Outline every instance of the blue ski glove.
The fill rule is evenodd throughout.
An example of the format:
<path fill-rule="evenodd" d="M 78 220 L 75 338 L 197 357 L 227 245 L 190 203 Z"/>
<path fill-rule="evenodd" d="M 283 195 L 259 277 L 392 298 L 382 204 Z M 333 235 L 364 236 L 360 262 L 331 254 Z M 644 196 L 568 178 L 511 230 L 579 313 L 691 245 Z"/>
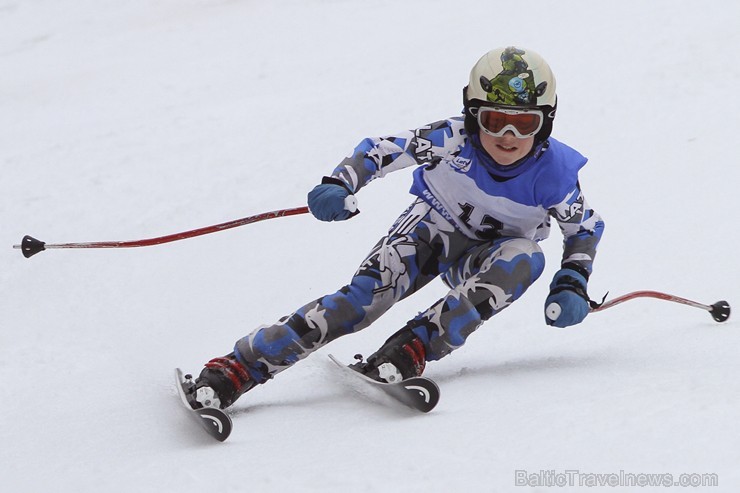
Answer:
<path fill-rule="evenodd" d="M 550 293 L 545 302 L 545 321 L 549 325 L 562 328 L 577 324 L 583 321 L 590 311 L 590 301 L 587 291 L 587 280 L 585 275 L 571 268 L 561 268 L 554 276 L 550 286 Z"/>
<path fill-rule="evenodd" d="M 322 221 L 338 221 L 345 220 L 359 213 L 356 206 L 356 200 L 354 196 L 345 184 L 339 179 L 332 177 L 324 177 L 321 183 L 308 193 L 308 207 L 312 214 L 318 219 Z"/>

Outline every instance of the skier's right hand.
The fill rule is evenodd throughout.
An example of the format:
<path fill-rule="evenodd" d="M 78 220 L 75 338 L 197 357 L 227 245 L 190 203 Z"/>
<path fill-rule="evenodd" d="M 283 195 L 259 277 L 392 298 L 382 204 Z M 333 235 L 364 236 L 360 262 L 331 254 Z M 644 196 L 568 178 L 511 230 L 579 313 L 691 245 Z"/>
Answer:
<path fill-rule="evenodd" d="M 324 177 L 321 183 L 308 193 L 308 207 L 312 214 L 318 219 L 322 221 L 338 221 L 345 220 L 359 213 L 356 199 L 344 182 L 337 178 L 331 177 Z"/>

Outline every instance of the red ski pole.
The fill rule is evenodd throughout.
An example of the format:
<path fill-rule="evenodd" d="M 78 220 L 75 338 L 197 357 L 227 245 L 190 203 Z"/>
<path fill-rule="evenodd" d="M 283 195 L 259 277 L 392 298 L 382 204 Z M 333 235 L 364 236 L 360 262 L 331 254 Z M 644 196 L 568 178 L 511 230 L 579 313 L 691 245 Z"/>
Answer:
<path fill-rule="evenodd" d="M 605 302 L 602 304 L 591 309 L 591 312 L 596 312 L 604 310 L 633 299 L 640 298 L 654 298 L 686 305 L 705 310 L 709 312 L 715 321 L 720 322 L 726 321 L 730 315 L 730 304 L 726 301 L 719 301 L 711 305 L 707 305 L 673 295 L 655 291 L 643 290 L 626 294 Z"/>
<path fill-rule="evenodd" d="M 710 305 L 700 303 L 673 295 L 655 291 L 644 290 L 629 293 L 618 297 L 600 304 L 593 302 L 590 312 L 597 312 L 602 311 L 627 301 L 638 298 L 654 298 L 686 305 L 708 311 L 714 320 L 718 322 L 723 322 L 729 319 L 730 313 L 730 306 L 728 302 L 723 300 Z M 552 320 L 556 320 L 560 314 L 561 308 L 557 303 L 551 303 L 546 310 L 547 317 Z"/>
<path fill-rule="evenodd" d="M 113 241 L 78 243 L 49 244 L 27 235 L 23 237 L 21 244 L 12 246 L 16 249 L 21 249 L 24 257 L 28 258 L 42 251 L 49 249 L 76 249 L 99 248 L 124 248 L 141 247 L 161 244 L 185 239 L 221 231 L 269 219 L 308 213 L 308 207 L 302 207 L 292 208 L 263 213 L 223 223 L 192 230 L 154 238 L 126 241 Z"/>

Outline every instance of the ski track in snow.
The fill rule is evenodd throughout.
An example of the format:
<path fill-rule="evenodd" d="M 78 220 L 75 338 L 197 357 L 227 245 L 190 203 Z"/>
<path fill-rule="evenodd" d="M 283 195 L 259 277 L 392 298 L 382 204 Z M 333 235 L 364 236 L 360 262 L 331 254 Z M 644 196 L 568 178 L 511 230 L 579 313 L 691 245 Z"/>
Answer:
<path fill-rule="evenodd" d="M 341 384 L 325 355 L 330 351 L 345 360 L 374 351 L 387 336 L 445 293 L 439 282 L 397 305 L 370 329 L 338 341 L 241 399 L 233 409 L 235 431 L 224 445 L 211 441 L 181 414 L 170 375 L 176 365 L 195 373 L 207 359 L 228 352 L 237 338 L 346 283 L 366 253 L 409 202 L 410 169 L 390 175 L 359 193 L 360 216 L 342 224 L 322 224 L 308 216 L 277 219 L 191 240 L 142 249 L 48 251 L 26 261 L 12 246 L 26 233 L 49 242 L 124 240 L 152 237 L 305 203 L 305 193 L 365 136 L 391 133 L 457 114 L 468 71 L 485 50 L 515 43 L 542 52 L 558 76 L 559 111 L 553 134 L 591 158 L 581 177 L 590 204 L 604 216 L 607 226 L 590 286 L 593 298 L 651 288 L 710 303 L 723 299 L 737 305 L 740 271 L 735 196 L 740 174 L 731 152 L 739 127 L 737 2 L 639 1 L 534 0 L 526 8 L 488 2 L 314 0 L 277 2 L 185 0 L 81 0 L 74 2 L 0 0 L 0 244 L 0 370 L 4 376 L 0 468 L 4 491 L 151 492 L 634 491 L 635 487 L 515 486 L 515 472 L 654 473 L 716 473 L 718 488 L 636 488 L 641 491 L 737 491 L 740 485 L 737 415 L 740 408 L 740 322 L 717 324 L 699 310 L 655 300 L 636 300 L 594 315 L 577 327 L 558 331 L 543 324 L 542 301 L 559 260 L 560 233 L 542 244 L 550 262 L 542 279 L 514 306 L 487 323 L 456 354 L 429 366 L 426 374 L 440 384 L 443 399 L 430 415 L 416 415 L 376 405 Z"/>

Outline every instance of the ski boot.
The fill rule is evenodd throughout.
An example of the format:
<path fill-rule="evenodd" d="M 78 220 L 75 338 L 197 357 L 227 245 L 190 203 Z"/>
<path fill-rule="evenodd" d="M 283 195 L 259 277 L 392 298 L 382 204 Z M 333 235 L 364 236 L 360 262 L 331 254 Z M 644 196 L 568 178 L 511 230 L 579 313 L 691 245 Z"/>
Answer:
<path fill-rule="evenodd" d="M 425 347 L 421 339 L 408 329 L 398 332 L 389 338 L 380 349 L 363 362 L 361 355 L 356 355 L 357 363 L 349 366 L 355 370 L 377 381 L 391 383 L 395 383 L 405 379 L 421 376 L 424 370 L 426 361 L 425 359 L 426 353 Z"/>
<path fill-rule="evenodd" d="M 245 366 L 237 360 L 233 352 L 223 357 L 215 358 L 205 364 L 205 368 L 201 372 L 199 376 L 186 392 L 191 405 L 194 409 L 208 407 L 224 409 L 230 406 L 242 395 L 257 384 Z"/>

